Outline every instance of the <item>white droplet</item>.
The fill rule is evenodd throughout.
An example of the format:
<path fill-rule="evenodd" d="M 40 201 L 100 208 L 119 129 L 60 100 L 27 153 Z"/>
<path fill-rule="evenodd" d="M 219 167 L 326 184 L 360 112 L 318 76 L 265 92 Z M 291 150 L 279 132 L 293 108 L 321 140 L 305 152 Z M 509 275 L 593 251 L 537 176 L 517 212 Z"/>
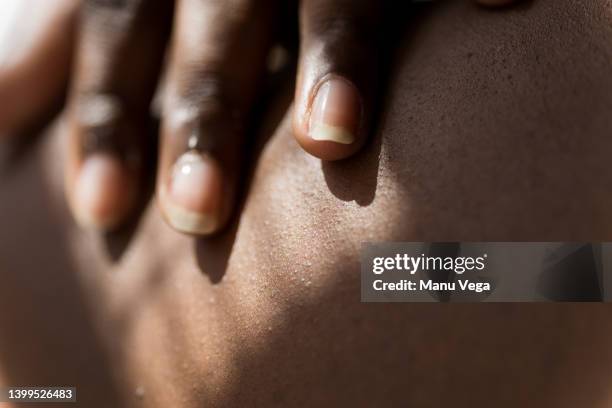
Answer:
<path fill-rule="evenodd" d="M 198 139 L 196 135 L 191 135 L 188 141 L 188 146 L 190 149 L 194 149 L 197 147 L 198 143 Z"/>

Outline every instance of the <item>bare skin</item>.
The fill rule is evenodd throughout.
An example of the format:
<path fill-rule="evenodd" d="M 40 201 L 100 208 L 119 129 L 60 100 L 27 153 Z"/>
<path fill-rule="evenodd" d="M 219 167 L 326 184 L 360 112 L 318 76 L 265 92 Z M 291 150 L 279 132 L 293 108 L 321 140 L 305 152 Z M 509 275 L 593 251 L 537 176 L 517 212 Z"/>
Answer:
<path fill-rule="evenodd" d="M 144 161 L 156 147 L 155 130 L 151 127 L 150 108 L 164 65 L 166 73 L 161 100 L 161 118 L 157 186 L 158 205 L 169 224 L 179 231 L 197 235 L 212 234 L 224 228 L 234 212 L 238 187 L 244 182 L 244 161 L 249 160 L 250 128 L 254 116 L 262 102 L 261 88 L 266 79 L 266 62 L 275 43 L 286 42 L 299 14 L 299 55 L 293 124 L 295 138 L 306 151 L 325 160 L 339 160 L 353 155 L 365 144 L 378 108 L 380 49 L 394 39 L 380 34 L 394 13 L 393 2 L 374 0 L 303 0 L 290 2 L 273 0 L 178 0 L 82 0 L 63 0 L 47 14 L 60 17 L 43 22 L 35 31 L 33 46 L 28 48 L 26 61 L 13 67 L 19 79 L 0 70 L 0 97 L 20 102 L 0 112 L 0 133 L 13 132 L 39 112 L 44 101 L 51 100 L 61 89 L 68 75 L 70 56 L 74 57 L 68 102 L 69 119 L 65 130 L 72 140 L 67 146 L 65 176 L 67 199 L 81 226 L 107 231 L 131 221 L 137 203 L 144 192 L 150 169 Z M 53 60 L 52 75 L 37 75 L 37 69 L 46 61 Z M 489 7 L 507 4 L 510 0 L 477 0 L 473 2 Z M 34 10 L 40 0 L 28 0 Z"/>
<path fill-rule="evenodd" d="M 237 225 L 218 238 L 197 241 L 174 232 L 159 220 L 153 207 L 147 208 L 132 236 L 103 237 L 76 228 L 63 201 L 60 157 L 67 141 L 60 132 L 39 145 L 35 153 L 2 173 L 0 184 L 0 268 L 3 278 L 0 293 L 0 374 L 6 384 L 77 384 L 83 406 L 178 407 L 221 406 L 515 406 L 594 407 L 610 404 L 612 324 L 608 305 L 473 305 L 359 304 L 358 252 L 362 241 L 415 240 L 611 240 L 612 174 L 608 171 L 612 104 L 610 11 L 605 0 L 586 1 L 579 9 L 573 0 L 540 0 L 502 16 L 455 2 L 442 3 L 420 16 L 414 30 L 405 33 L 378 134 L 369 146 L 349 161 L 326 164 L 304 153 L 291 134 L 290 92 L 280 98 L 261 134 L 271 136 L 259 156 Z"/>
<path fill-rule="evenodd" d="M 0 100 L 11 103 L 3 103 L 0 113 L 0 142 L 9 135 L 30 126 L 44 117 L 51 106 L 58 101 L 64 91 L 68 81 L 74 35 L 76 4 L 75 0 L 59 0 L 52 2 L 29 0 L 18 1 L 10 0 L 2 3 L 0 9 Z M 41 66 L 45 66 L 44 75 L 41 75 Z"/>

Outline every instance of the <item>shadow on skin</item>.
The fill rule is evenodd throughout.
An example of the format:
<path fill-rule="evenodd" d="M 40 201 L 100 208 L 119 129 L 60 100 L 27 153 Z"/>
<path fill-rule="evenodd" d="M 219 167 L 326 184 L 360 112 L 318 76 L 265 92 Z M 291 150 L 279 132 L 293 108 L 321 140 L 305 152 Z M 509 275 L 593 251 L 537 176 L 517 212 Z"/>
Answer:
<path fill-rule="evenodd" d="M 46 158 L 58 156 L 49 145 L 55 137 L 46 133 L 39 143 L 17 164 L 20 171 L 0 172 L 0 223 L 3 227 L 0 232 L 0 372 L 5 384 L 14 386 L 51 385 L 76 386 L 78 405 L 94 408 L 116 407 L 121 408 L 133 406 L 136 385 L 126 369 L 130 355 L 126 348 L 143 307 L 166 286 L 167 271 L 162 264 L 151 265 L 144 281 L 119 309 L 111 313 L 104 282 L 113 285 L 113 280 L 107 276 L 118 259 L 109 254 L 102 261 L 85 242 L 99 237 L 97 249 L 104 253 L 108 242 L 94 233 L 76 232 L 62 194 L 50 180 L 49 172 L 61 174 L 60 165 L 49 166 Z M 79 252 L 92 260 L 78 262 L 71 243 L 78 236 Z M 86 276 L 91 273 L 102 274 L 93 278 Z M 51 407 L 58 407 L 66 404 L 45 404 Z M 23 206 L 24 199 L 31 205 Z M 91 279 L 98 284 L 92 286 Z"/>
<path fill-rule="evenodd" d="M 128 248 L 136 233 L 145 210 L 155 198 L 155 177 L 157 164 L 158 144 L 158 132 L 159 124 L 157 120 L 152 120 L 148 137 L 144 140 L 151 140 L 143 152 L 144 161 L 141 178 L 142 182 L 138 201 L 127 223 L 116 230 L 104 234 L 104 240 L 107 253 L 113 262 L 118 262 Z"/>
<path fill-rule="evenodd" d="M 18 163 L 23 160 L 26 155 L 30 153 L 40 139 L 40 135 L 44 134 L 49 124 L 58 116 L 62 109 L 66 100 L 65 94 L 57 98 L 41 116 L 35 119 L 31 125 L 15 134 L 4 135 L 0 134 L 0 141 L 1 147 L 4 151 L 0 159 L 0 172 L 9 172 L 13 169 L 18 168 Z"/>
<path fill-rule="evenodd" d="M 0 234 L 0 270 L 2 274 L 0 288 L 0 364 L 3 377 L 10 386 L 56 385 L 77 386 L 79 403 L 89 407 L 123 407 L 122 397 L 123 387 L 111 365 L 110 350 L 101 341 L 93 321 L 92 304 L 95 300 L 84 298 L 85 292 L 70 260 L 64 218 L 57 217 L 58 208 L 52 206 L 41 158 L 30 149 L 26 163 L 20 163 L 18 174 L 11 172 L 0 173 L 1 196 L 0 211 L 2 230 Z M 38 210 L 23 210 L 23 197 Z M 39 183 L 34 187 L 30 184 L 34 181 Z M 122 334 L 118 332 L 116 337 L 121 338 Z M 47 404 L 51 407 L 60 404 Z"/>
<path fill-rule="evenodd" d="M 576 61 L 590 61 L 602 50 L 590 42 L 610 28 L 605 19 L 591 21 L 600 23 L 587 33 L 569 29 L 589 20 L 572 0 L 540 0 L 528 16 L 520 9 L 507 15 L 467 11 L 468 2 L 447 2 L 434 24 L 414 41 L 422 41 L 417 53 L 406 53 L 406 66 L 396 84 L 402 92 L 390 110 L 383 148 L 385 177 L 392 178 L 417 208 L 397 219 L 389 218 L 395 230 L 387 234 L 399 240 L 568 240 L 588 237 L 605 240 L 610 237 L 606 214 L 591 207 L 609 202 L 609 153 L 610 105 L 609 57 L 602 64 L 584 65 Z M 360 304 L 360 277 L 358 268 L 348 268 L 344 260 L 324 275 L 328 280 L 314 291 L 308 289 L 288 297 L 266 295 L 279 317 L 267 333 L 257 320 L 239 326 L 239 349 L 229 384 L 217 406 L 428 406 L 565 407 L 605 405 L 609 401 L 612 370 L 610 305 L 548 304 Z M 342 256 L 333 248 L 339 235 L 319 237 L 315 231 L 305 231 L 296 247 L 317 238 L 331 243 L 332 249 L 316 254 L 321 257 Z M 243 313 L 239 296 L 228 303 L 232 322 L 252 317 Z M 601 14 L 604 0 L 591 3 L 590 16 Z M 571 45 L 550 53 L 560 41 Z M 513 82 L 508 82 L 508 69 L 513 68 Z M 410 228 L 412 222 L 423 228 Z"/>
<path fill-rule="evenodd" d="M 328 271 L 332 279 L 305 296 L 283 297 L 286 287 L 271 288 L 282 293 L 269 302 L 277 313 L 273 326 L 261 328 L 258 320 L 245 325 L 244 305 L 238 294 L 219 309 L 237 329 L 223 346 L 232 352 L 231 374 L 215 406 L 598 406 L 609 399 L 612 355 L 609 305 L 415 305 L 359 304 L 359 274 L 356 268 L 342 268 L 348 260 L 339 261 L 339 269 Z M 457 132 L 457 123 L 446 123 L 441 133 L 426 132 L 439 122 L 440 112 L 412 111 L 420 96 L 406 91 L 407 106 L 395 109 L 384 122 L 394 128 L 384 140 L 386 177 L 394 176 L 420 207 L 413 218 L 432 228 L 419 230 L 419 239 L 522 238 L 544 227 L 561 223 L 573 228 L 591 214 L 588 205 L 602 196 L 589 196 L 591 185 L 611 185 L 604 178 L 606 173 L 590 184 L 567 176 L 581 166 L 610 163 L 598 156 L 586 161 L 588 150 L 580 146 L 588 135 L 601 136 L 601 130 L 578 128 L 584 136 L 574 141 L 541 133 L 526 134 L 534 143 L 542 143 L 530 172 L 517 177 L 508 170 L 525 167 L 525 162 L 508 153 L 524 153 L 517 133 L 506 134 L 504 139 L 489 137 L 509 122 L 525 126 L 532 116 L 523 116 L 520 121 L 497 115 L 490 127 L 473 126 L 469 111 L 462 118 L 483 141 L 510 157 L 501 158 L 472 148 L 478 143 L 457 146 L 462 137 L 471 142 L 469 132 Z M 23 178 L 41 180 L 31 196 L 24 193 L 22 179 L 1 178 L 0 216 L 4 217 L 0 231 L 0 267 L 4 285 L 0 285 L 0 362 L 7 380 L 20 383 L 72 381 L 92 400 L 80 400 L 87 407 L 121 407 L 122 385 L 116 374 L 122 367 L 110 367 L 111 358 L 121 360 L 100 339 L 99 316 L 94 316 L 95 296 L 88 297 L 68 256 L 67 232 L 52 210 L 41 205 L 52 200 L 42 181 L 44 168 L 35 167 L 36 177 Z M 447 106 L 446 118 L 464 112 L 474 103 L 478 84 L 448 75 L 456 71 L 458 58 L 436 68 L 436 83 L 410 79 L 400 89 L 411 90 L 415 85 L 446 92 L 447 82 L 464 86 L 433 106 Z M 185 309 L 166 307 L 168 325 L 163 327 L 173 348 L 166 349 L 180 363 L 192 363 L 199 369 L 205 362 L 189 354 L 190 347 L 202 350 L 201 342 L 174 332 L 202 324 L 198 329 L 214 338 L 205 321 L 193 323 L 198 314 L 182 313 Z M 543 117 L 539 109 L 530 114 L 552 128 L 552 133 L 577 129 L 558 118 L 576 118 L 581 124 L 608 120 L 592 113 L 572 117 L 573 105 Z M 183 369 L 184 378 L 176 375 L 181 365 L 168 375 L 182 384 L 191 380 L 193 407 L 212 403 L 206 387 L 209 377 L 192 375 L 192 366 Z M 233 234 L 228 232 L 228 247 L 215 254 L 213 242 L 202 241 L 209 253 L 197 253 L 202 269 L 220 254 L 226 265 L 234 244 Z M 609 88 L 602 87 L 600 93 L 581 91 L 596 101 L 588 105 L 595 113 L 605 113 L 610 108 Z M 529 205 L 515 210 L 517 198 L 525 198 L 520 187 L 533 179 L 542 195 L 521 200 Z M 500 101 L 498 108 L 517 106 L 514 99 L 503 99 L 508 84 L 498 84 L 498 97 L 488 95 L 484 104 Z M 137 312 L 140 301 L 152 295 L 154 288 L 146 285 L 131 297 L 128 309 Z M 114 337 L 120 345 L 130 327 L 130 314 L 125 311 Z M 411 216 L 397 222 L 397 239 L 413 239 L 407 224 Z M 559 197 L 555 224 L 549 224 L 547 204 Z M 578 164 L 550 149 L 564 147 L 578 155 Z M 565 238 L 565 229 L 558 228 L 538 232 L 553 239 Z M 36 248 L 36 256 L 15 257 L 13 253 L 19 243 L 25 250 Z M 539 97 L 547 96 L 529 71 L 529 87 Z M 475 179 L 484 193 L 479 202 L 470 196 Z M 579 199 L 582 212 L 568 213 L 567 201 Z M 411 73 L 417 79 L 432 79 L 417 65 Z M 169 269 L 156 271 L 152 284 L 164 286 L 163 273 Z M 514 192 L 513 207 L 504 207 L 503 193 Z M 25 196 L 38 211 L 20 211 Z M 577 199 L 567 195 L 567 184 L 578 187 Z M 401 116 L 418 118 L 416 132 Z M 443 60 L 420 55 L 426 65 Z M 492 234 L 481 225 L 499 225 Z M 58 265 L 58 270 L 41 270 L 40 266 Z M 571 87 L 560 87 L 561 94 L 571 95 Z M 472 65 L 488 61 L 471 57 Z M 432 150 L 433 143 L 450 149 Z M 409 131 L 415 138 L 408 143 L 405 138 Z M 564 182 L 565 190 L 554 184 L 555 180 Z M 33 217 L 13 217 L 15 214 L 33 214 Z M 66 315 L 58 324 L 57 311 Z M 333 248 L 319 257 L 334 255 Z M 442 32 L 446 45 L 452 39 Z M 462 224 L 475 229 L 458 230 Z M 491 75 L 488 82 L 504 77 Z M 423 211 L 433 205 L 432 215 Z M 551 164 L 574 164 L 563 168 Z M 460 39 L 468 47 L 478 46 Z M 224 262 L 217 267 L 224 273 Z"/>
<path fill-rule="evenodd" d="M 333 162 L 321 161 L 321 167 L 329 191 L 337 198 L 343 201 L 353 201 L 362 206 L 368 206 L 374 199 L 376 194 L 381 138 L 378 132 L 364 147 L 361 151 L 354 156 L 344 160 Z M 362 176 L 357 180 L 345 174 L 352 174 L 358 169 Z"/>
<path fill-rule="evenodd" d="M 210 237 L 203 237 L 194 239 L 194 249 L 197 263 L 202 273 L 206 274 L 214 285 L 221 282 L 227 270 L 228 262 L 233 250 L 242 211 L 248 198 L 249 190 L 258 161 L 267 142 L 279 126 L 290 103 L 293 93 L 293 79 L 295 75 L 295 65 L 289 65 L 282 71 L 267 78 L 267 82 L 263 87 L 262 95 L 258 100 L 263 101 L 257 105 L 252 115 L 253 120 L 245 140 L 245 151 L 246 163 L 237 199 L 238 202 L 231 217 L 229 225 L 217 234 Z M 249 135 L 257 135 L 257 137 L 249 137 Z"/>
<path fill-rule="evenodd" d="M 511 408 L 519 406 L 597 406 L 608 398 L 610 369 L 612 357 L 608 344 L 612 341 L 612 331 L 608 322 L 610 308 L 604 305 L 581 306 L 566 304 L 521 306 L 514 304 L 459 305 L 425 304 L 363 304 L 347 301 L 344 290 L 331 290 L 311 302 L 293 304 L 283 322 L 272 331 L 262 346 L 244 344 L 235 360 L 235 377 L 218 406 L 231 407 L 251 405 L 284 407 L 337 406 L 447 406 L 451 402 L 456 407 L 494 406 Z M 358 272 L 350 285 L 355 294 L 359 292 Z M 589 315 L 588 323 L 578 316 Z M 564 389 L 563 393 L 542 391 Z M 589 333 L 588 337 L 570 333 Z"/>
<path fill-rule="evenodd" d="M 371 56 L 381 61 L 378 71 L 376 101 L 372 105 L 375 110 L 372 115 L 369 134 L 366 144 L 355 156 L 344 160 L 333 162 L 321 161 L 321 166 L 327 186 L 332 194 L 337 198 L 344 201 L 354 201 L 361 206 L 367 206 L 372 203 L 376 195 L 377 182 L 382 140 L 382 135 L 379 130 L 384 122 L 388 103 L 388 83 L 394 70 L 398 41 L 380 40 L 382 45 L 379 55 Z M 407 2 L 391 3 L 386 15 L 390 17 L 382 26 L 382 30 L 379 34 L 381 39 L 387 39 L 410 38 L 415 25 L 406 24 L 406 20 L 416 21 L 417 18 L 428 18 L 421 15 L 430 12 L 431 5 L 412 5 Z M 361 175 L 356 180 L 352 175 L 357 173 Z"/>

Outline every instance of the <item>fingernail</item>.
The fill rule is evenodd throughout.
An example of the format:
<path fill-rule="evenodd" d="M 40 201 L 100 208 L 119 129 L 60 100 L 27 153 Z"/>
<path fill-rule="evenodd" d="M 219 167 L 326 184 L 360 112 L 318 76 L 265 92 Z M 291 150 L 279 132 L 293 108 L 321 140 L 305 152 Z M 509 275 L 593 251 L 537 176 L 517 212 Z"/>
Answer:
<path fill-rule="evenodd" d="M 320 141 L 329 141 L 342 144 L 350 144 L 355 141 L 358 130 L 361 117 L 361 99 L 358 90 L 351 83 L 346 80 L 338 78 L 331 78 L 319 86 L 313 102 L 309 125 L 309 135 L 312 139 Z"/>
<path fill-rule="evenodd" d="M 74 211 L 77 221 L 82 227 L 106 230 L 114 228 L 124 214 L 125 204 L 129 194 L 123 166 L 118 158 L 108 154 L 95 154 L 88 157 L 81 166 L 79 175 L 77 176 L 74 193 Z"/>
<path fill-rule="evenodd" d="M 193 234 L 209 234 L 215 231 L 218 226 L 219 207 L 222 193 L 221 182 L 221 175 L 218 165 L 208 156 L 194 151 L 183 154 L 177 161 L 172 172 L 165 209 L 169 223 L 176 229 L 182 232 Z"/>

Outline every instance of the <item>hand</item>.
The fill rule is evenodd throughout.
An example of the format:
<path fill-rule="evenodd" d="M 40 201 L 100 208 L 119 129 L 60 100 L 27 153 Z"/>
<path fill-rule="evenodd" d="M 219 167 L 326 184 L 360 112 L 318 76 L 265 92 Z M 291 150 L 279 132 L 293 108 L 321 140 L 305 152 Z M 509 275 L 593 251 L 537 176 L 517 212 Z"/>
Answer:
<path fill-rule="evenodd" d="M 82 225 L 108 230 L 121 225 L 132 212 L 145 177 L 143 159 L 154 143 L 148 136 L 151 102 L 159 82 L 166 51 L 169 47 L 162 107 L 157 186 L 158 204 L 167 221 L 178 231 L 195 234 L 211 234 L 222 228 L 231 215 L 244 159 L 245 121 L 257 101 L 259 85 L 265 74 L 265 61 L 276 35 L 274 28 L 282 25 L 281 3 L 274 0 L 177 0 L 175 5 L 169 0 L 86 0 L 80 5 L 74 0 L 61 0 L 47 11 L 50 17 L 42 23 L 25 58 L 0 72 L 0 98 L 16 102 L 0 113 L 0 131 L 13 131 L 23 125 L 58 93 L 67 77 L 71 44 L 75 44 L 67 111 L 68 151 L 66 165 L 66 189 L 71 208 Z M 299 4 L 300 51 L 294 108 L 294 134 L 300 145 L 309 153 L 324 160 L 337 160 L 351 156 L 363 146 L 369 132 L 374 104 L 377 52 L 381 38 L 376 34 L 385 20 L 385 0 L 301 0 Z M 504 5 L 512 0 L 478 0 L 483 5 Z"/>

